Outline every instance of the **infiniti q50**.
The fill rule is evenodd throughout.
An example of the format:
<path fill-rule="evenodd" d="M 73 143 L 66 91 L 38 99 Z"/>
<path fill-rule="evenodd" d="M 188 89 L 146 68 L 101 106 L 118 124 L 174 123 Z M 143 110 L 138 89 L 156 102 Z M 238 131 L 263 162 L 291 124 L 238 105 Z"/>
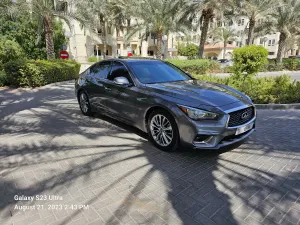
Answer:
<path fill-rule="evenodd" d="M 99 112 L 136 127 L 147 133 L 155 146 L 164 151 L 175 150 L 179 145 L 188 146 L 199 149 L 216 149 L 242 141 L 255 131 L 256 111 L 250 98 L 242 93 L 228 86 L 194 79 L 191 76 L 170 63 L 158 60 L 144 59 L 111 59 L 99 62 L 93 65 L 80 75 L 75 84 L 75 90 L 81 111 L 85 115 L 90 116 L 95 112 Z"/>

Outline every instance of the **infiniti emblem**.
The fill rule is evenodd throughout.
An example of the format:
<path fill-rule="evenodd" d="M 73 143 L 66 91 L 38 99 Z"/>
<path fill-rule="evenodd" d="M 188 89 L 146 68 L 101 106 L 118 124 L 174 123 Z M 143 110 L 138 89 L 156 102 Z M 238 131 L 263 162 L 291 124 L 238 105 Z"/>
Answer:
<path fill-rule="evenodd" d="M 247 119 L 249 116 L 248 112 L 244 112 L 243 114 L 242 112 L 241 118 L 243 119 Z"/>

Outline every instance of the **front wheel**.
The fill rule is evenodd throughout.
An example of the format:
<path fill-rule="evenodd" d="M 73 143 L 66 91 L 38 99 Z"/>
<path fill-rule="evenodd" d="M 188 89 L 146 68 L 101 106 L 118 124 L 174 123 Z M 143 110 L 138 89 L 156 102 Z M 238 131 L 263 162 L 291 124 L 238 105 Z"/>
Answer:
<path fill-rule="evenodd" d="M 150 114 L 147 125 L 148 133 L 152 142 L 161 150 L 166 151 L 173 151 L 177 149 L 178 148 L 179 138 L 178 130 L 177 125 L 173 117 L 168 113 L 164 110 L 155 110 Z"/>
<path fill-rule="evenodd" d="M 81 91 L 79 95 L 79 103 L 81 111 L 85 116 L 92 116 L 92 114 L 90 105 L 88 97 L 86 93 L 82 91 Z"/>

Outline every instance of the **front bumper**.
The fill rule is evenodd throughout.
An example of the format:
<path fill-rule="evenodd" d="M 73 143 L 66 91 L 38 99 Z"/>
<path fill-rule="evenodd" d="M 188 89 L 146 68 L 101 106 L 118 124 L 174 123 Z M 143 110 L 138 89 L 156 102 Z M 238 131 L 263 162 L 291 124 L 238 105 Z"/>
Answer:
<path fill-rule="evenodd" d="M 219 121 L 210 121 L 212 122 L 204 121 L 195 121 L 191 120 L 185 116 L 181 116 L 178 120 L 179 128 L 180 139 L 182 144 L 197 149 L 218 149 L 241 142 L 252 134 L 255 130 L 256 114 L 251 120 L 246 123 L 239 126 L 233 127 L 227 127 L 229 117 L 225 116 Z M 253 123 L 253 128 L 239 135 L 235 135 L 238 128 L 246 126 Z M 204 137 L 203 140 L 197 140 L 197 136 Z"/>

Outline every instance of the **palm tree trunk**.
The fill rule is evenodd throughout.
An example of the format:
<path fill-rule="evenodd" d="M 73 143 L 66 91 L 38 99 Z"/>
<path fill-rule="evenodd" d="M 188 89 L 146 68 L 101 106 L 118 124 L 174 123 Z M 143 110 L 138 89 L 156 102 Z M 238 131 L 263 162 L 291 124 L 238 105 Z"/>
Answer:
<path fill-rule="evenodd" d="M 287 35 L 284 33 L 280 33 L 279 43 L 277 55 L 277 62 L 281 63 L 282 61 L 283 56 L 284 52 L 285 43 L 287 38 Z"/>
<path fill-rule="evenodd" d="M 224 60 L 226 56 L 227 46 L 227 42 L 224 42 L 223 56 L 223 58 Z"/>
<path fill-rule="evenodd" d="M 157 38 L 156 57 L 157 59 L 161 59 L 162 55 L 162 38 L 163 34 L 162 36 L 163 32 L 162 31 L 158 31 L 160 32 L 157 32 Z"/>
<path fill-rule="evenodd" d="M 207 37 L 209 26 L 210 21 L 213 16 L 213 9 L 206 9 L 208 10 L 203 10 L 203 23 L 201 31 L 200 44 L 199 42 L 198 57 L 203 59 L 204 47 Z"/>
<path fill-rule="evenodd" d="M 101 29 L 102 31 L 101 35 L 101 39 L 103 44 L 103 59 L 107 58 L 106 57 L 107 45 L 106 29 L 106 25 L 105 21 L 104 16 L 100 14 L 99 16 Z"/>
<path fill-rule="evenodd" d="M 43 20 L 44 25 L 45 37 L 46 43 L 46 47 L 47 59 L 51 59 L 55 58 L 54 48 L 53 35 L 53 22 L 51 17 L 47 16 L 45 16 Z"/>
<path fill-rule="evenodd" d="M 251 17 L 249 21 L 249 26 L 248 37 L 246 45 L 248 45 L 252 44 L 252 40 L 255 26 L 255 22 L 256 22 L 254 17 Z"/>

